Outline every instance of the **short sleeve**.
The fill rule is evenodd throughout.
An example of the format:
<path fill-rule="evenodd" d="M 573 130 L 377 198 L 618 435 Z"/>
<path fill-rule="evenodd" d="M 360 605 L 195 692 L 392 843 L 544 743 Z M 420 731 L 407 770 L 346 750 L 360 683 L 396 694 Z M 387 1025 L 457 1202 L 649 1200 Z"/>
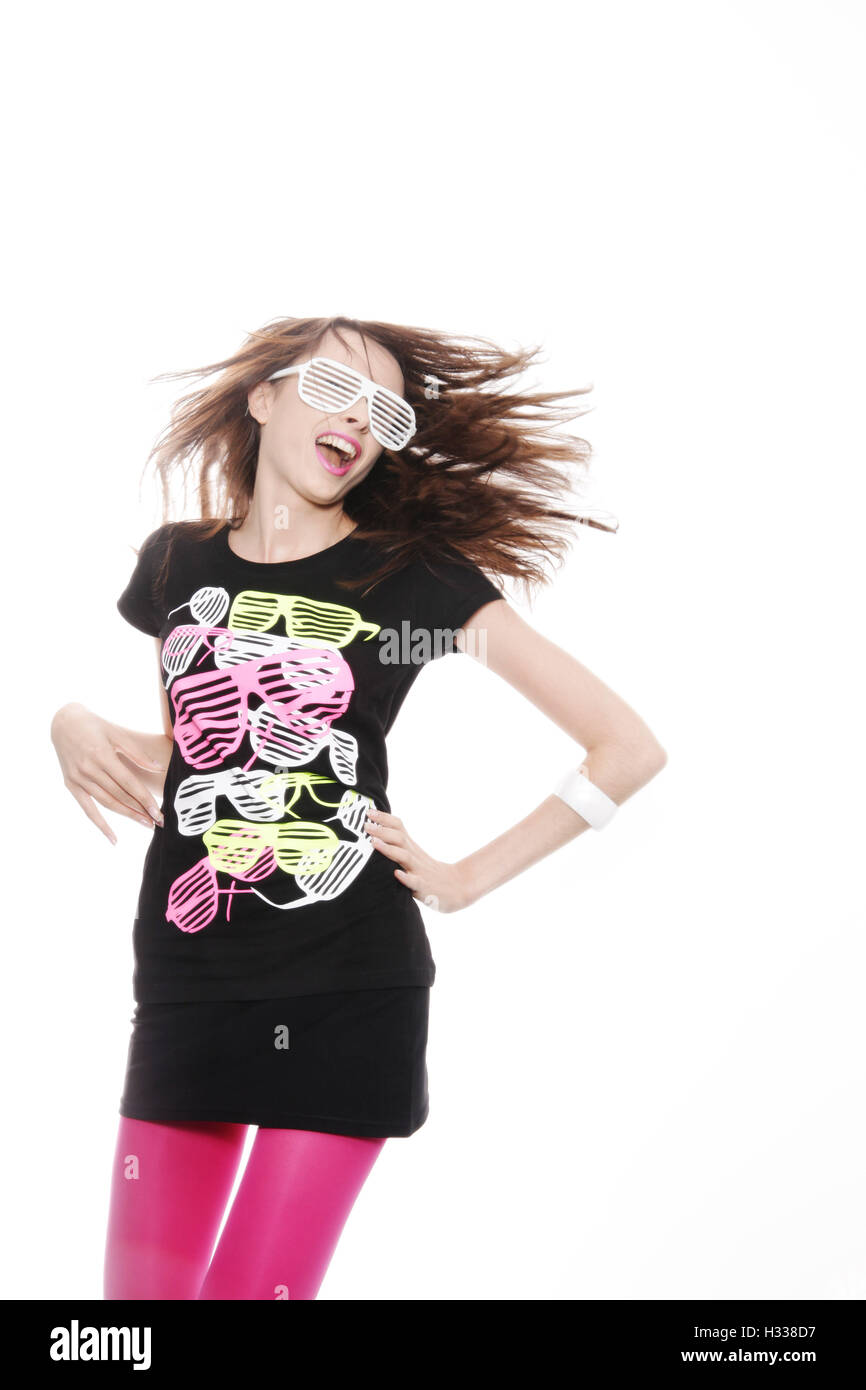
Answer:
<path fill-rule="evenodd" d="M 460 628 L 482 607 L 492 601 L 505 598 L 504 592 L 484 574 L 479 567 L 471 563 L 437 559 L 433 562 L 421 564 L 418 575 L 416 626 L 435 634 L 437 630 L 446 635 Z M 450 653 L 463 654 L 446 636 L 444 641 L 433 640 L 432 649 L 434 657 Z"/>
<path fill-rule="evenodd" d="M 155 579 L 162 559 L 168 527 L 162 526 L 150 533 L 141 546 L 129 581 L 117 601 L 116 606 L 122 617 L 137 629 L 154 637 L 159 636 L 162 626 L 162 615 L 154 590 Z"/>

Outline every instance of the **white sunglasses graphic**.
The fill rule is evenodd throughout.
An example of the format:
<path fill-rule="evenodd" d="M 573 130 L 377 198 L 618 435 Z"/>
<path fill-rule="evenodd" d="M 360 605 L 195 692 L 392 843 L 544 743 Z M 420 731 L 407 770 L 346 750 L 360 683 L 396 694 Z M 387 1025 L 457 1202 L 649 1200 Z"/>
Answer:
<path fill-rule="evenodd" d="M 309 361 L 274 372 L 267 381 L 298 374 L 298 391 L 301 399 L 313 408 L 329 414 L 345 410 L 363 396 L 368 402 L 371 432 L 379 444 L 394 451 L 404 447 L 417 431 L 414 410 L 402 397 L 369 379 L 346 365 L 324 357 L 315 357 Z"/>

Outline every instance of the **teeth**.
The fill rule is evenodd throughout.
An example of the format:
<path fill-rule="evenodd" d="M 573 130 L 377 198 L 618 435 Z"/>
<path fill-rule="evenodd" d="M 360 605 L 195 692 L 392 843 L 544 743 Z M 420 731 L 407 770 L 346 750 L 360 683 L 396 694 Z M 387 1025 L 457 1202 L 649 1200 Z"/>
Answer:
<path fill-rule="evenodd" d="M 349 457 L 354 458 L 355 454 L 355 448 L 344 439 L 332 434 L 325 434 L 318 437 L 315 442 L 329 444 Z"/>

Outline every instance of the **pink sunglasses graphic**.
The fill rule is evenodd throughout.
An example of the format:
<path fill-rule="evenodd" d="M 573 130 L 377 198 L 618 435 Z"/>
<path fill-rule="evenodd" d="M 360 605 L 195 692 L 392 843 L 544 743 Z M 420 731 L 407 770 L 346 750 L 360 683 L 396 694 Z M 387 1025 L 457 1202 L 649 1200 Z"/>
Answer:
<path fill-rule="evenodd" d="M 207 671 L 177 679 L 171 694 L 175 710 L 174 737 L 186 762 L 201 770 L 217 767 L 237 750 L 250 727 L 266 732 L 269 717 L 291 729 L 295 727 L 307 738 L 322 740 L 327 737 L 332 721 L 347 711 L 355 687 L 349 664 L 333 649 L 306 647 L 278 653 L 221 670 Z M 259 698 L 263 704 L 251 712 L 248 704 L 251 696 Z"/>

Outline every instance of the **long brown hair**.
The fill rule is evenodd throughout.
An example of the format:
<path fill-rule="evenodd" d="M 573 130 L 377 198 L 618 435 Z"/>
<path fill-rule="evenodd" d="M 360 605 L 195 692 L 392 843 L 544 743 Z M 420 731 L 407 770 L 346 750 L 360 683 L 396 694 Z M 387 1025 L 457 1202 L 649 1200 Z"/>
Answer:
<path fill-rule="evenodd" d="M 349 329 L 377 343 L 395 357 L 404 379 L 404 395 L 416 413 L 417 433 L 399 453 L 385 448 L 371 470 L 343 499 L 344 512 L 356 525 L 356 535 L 374 542 L 384 557 L 378 570 L 345 586 L 377 583 L 415 558 L 435 566 L 436 559 L 468 560 L 495 578 L 514 577 L 530 589 L 548 580 L 543 561 L 560 562 L 574 537 L 574 525 L 587 524 L 612 532 L 617 528 L 563 505 L 589 467 L 592 449 L 585 439 L 553 430 L 593 408 L 568 409 L 562 402 L 587 394 L 591 386 L 556 392 L 508 390 L 507 383 L 533 365 L 541 348 L 506 351 L 487 339 L 375 321 L 332 318 L 281 318 L 250 334 L 240 349 L 227 359 L 205 367 L 160 374 L 155 381 L 219 375 L 215 381 L 179 399 L 171 413 L 171 422 L 149 454 L 144 471 L 153 461 L 162 486 L 164 516 L 167 521 L 173 474 L 181 471 L 185 495 L 193 474 L 199 520 L 178 522 L 170 529 L 206 539 L 227 523 L 239 526 L 247 514 L 255 483 L 261 426 L 247 410 L 247 392 L 279 369 L 312 356 L 326 333 Z M 163 582 L 168 566 L 168 552 L 157 579 Z"/>

